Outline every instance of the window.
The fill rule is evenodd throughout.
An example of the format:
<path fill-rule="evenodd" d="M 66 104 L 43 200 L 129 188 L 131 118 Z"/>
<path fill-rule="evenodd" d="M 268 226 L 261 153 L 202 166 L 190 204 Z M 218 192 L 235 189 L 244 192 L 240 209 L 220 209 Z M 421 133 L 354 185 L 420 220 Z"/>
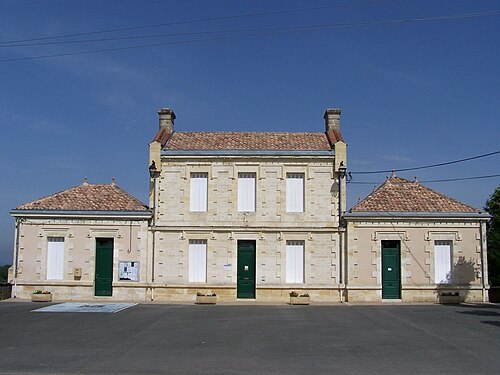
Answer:
<path fill-rule="evenodd" d="M 286 283 L 304 283 L 304 241 L 287 241 L 286 246 Z"/>
<path fill-rule="evenodd" d="M 243 212 L 255 212 L 255 197 L 256 185 L 255 187 L 256 173 L 238 173 L 238 211 Z"/>
<path fill-rule="evenodd" d="M 304 212 L 304 174 L 300 173 L 287 173 L 286 182 L 286 212 Z"/>
<path fill-rule="evenodd" d="M 63 280 L 64 258 L 64 237 L 48 237 L 47 250 L 47 280 Z"/>
<path fill-rule="evenodd" d="M 452 283 L 452 265 L 451 261 L 452 257 L 452 241 L 435 241 L 434 252 L 435 284 L 443 284 Z"/>
<path fill-rule="evenodd" d="M 189 240 L 189 276 L 188 278 L 189 282 L 206 282 L 206 270 L 207 248 L 207 244 L 205 240 Z"/>
<path fill-rule="evenodd" d="M 190 211 L 195 211 L 202 212 L 207 211 L 208 180 L 208 173 L 191 173 L 190 184 Z"/>

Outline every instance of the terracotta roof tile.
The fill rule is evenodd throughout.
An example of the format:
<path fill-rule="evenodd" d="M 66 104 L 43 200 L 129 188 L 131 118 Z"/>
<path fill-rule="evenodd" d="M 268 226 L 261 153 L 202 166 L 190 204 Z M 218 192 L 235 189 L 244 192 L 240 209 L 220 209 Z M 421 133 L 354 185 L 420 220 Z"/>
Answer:
<path fill-rule="evenodd" d="M 170 135 L 170 132 L 164 128 L 161 128 L 155 136 L 153 140 L 153 142 L 155 141 L 160 142 L 163 147 L 168 140 Z"/>
<path fill-rule="evenodd" d="M 331 150 L 330 145 L 325 133 L 283 132 L 174 132 L 170 140 L 164 147 L 164 149 L 175 150 Z"/>
<path fill-rule="evenodd" d="M 148 207 L 144 204 L 120 188 L 115 184 L 91 184 L 84 182 L 83 184 L 42 198 L 16 207 L 19 210 L 52 210 L 75 211 L 148 211 Z"/>
<path fill-rule="evenodd" d="M 435 191 L 422 185 L 417 181 L 410 181 L 399 177 L 393 176 L 388 179 L 367 197 L 352 208 L 350 212 L 453 212 L 457 213 L 474 212 L 480 212 L 480 210 L 460 202 Z"/>
<path fill-rule="evenodd" d="M 341 131 L 336 129 L 332 129 L 327 132 L 327 134 L 332 143 L 333 144 L 340 141 L 343 142 L 345 142 L 343 137 Z"/>

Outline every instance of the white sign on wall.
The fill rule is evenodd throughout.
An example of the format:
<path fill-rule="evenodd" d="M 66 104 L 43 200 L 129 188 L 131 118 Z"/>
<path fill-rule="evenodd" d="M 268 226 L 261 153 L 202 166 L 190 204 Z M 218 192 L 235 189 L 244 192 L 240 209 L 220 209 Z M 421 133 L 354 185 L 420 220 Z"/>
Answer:
<path fill-rule="evenodd" d="M 124 281 L 139 281 L 139 262 L 135 261 L 119 261 L 119 280 Z"/>

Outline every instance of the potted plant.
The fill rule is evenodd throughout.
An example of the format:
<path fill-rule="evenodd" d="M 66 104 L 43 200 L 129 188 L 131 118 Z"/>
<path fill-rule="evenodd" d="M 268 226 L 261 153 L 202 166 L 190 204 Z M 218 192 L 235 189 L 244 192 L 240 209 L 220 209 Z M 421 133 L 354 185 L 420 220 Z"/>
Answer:
<path fill-rule="evenodd" d="M 198 304 L 216 304 L 217 300 L 217 296 L 216 293 L 206 294 L 199 292 L 198 291 L 196 295 L 196 299 L 195 303 Z"/>
<path fill-rule="evenodd" d="M 290 297 L 290 304 L 293 305 L 309 305 L 310 303 L 310 297 L 308 293 L 304 293 L 299 295 L 300 294 L 294 291 L 293 291 L 289 293 Z"/>
<path fill-rule="evenodd" d="M 31 297 L 32 302 L 51 302 L 52 300 L 52 295 L 50 291 L 35 290 L 32 294 Z"/>

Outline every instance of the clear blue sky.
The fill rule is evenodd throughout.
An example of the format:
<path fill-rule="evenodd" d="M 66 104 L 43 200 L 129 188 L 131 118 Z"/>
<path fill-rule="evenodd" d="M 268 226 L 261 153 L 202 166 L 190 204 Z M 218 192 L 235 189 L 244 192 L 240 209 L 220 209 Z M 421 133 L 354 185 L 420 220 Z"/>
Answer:
<path fill-rule="evenodd" d="M 463 158 L 500 150 L 500 16 L 397 23 L 371 23 L 375 21 L 418 19 L 500 10 L 500 2 L 488 0 L 461 1 L 409 0 L 381 1 L 210 1 L 34 1 L 4 0 L 0 2 L 0 42 L 238 15 L 264 13 L 268 15 L 234 18 L 18 43 L 16 44 L 159 35 L 177 33 L 183 35 L 109 41 L 10 47 L 0 44 L 0 60 L 160 43 L 177 43 L 145 48 L 29 60 L 0 62 L 0 171 L 0 264 L 12 261 L 14 222 L 8 212 L 17 205 L 80 184 L 85 176 L 93 183 L 109 183 L 114 175 L 121 187 L 142 200 L 147 201 L 148 168 L 148 143 L 157 131 L 157 108 L 170 106 L 177 113 L 176 129 L 186 131 L 324 131 L 323 114 L 327 107 L 342 107 L 342 129 L 348 144 L 348 166 L 351 171 L 404 168 Z M 500 155 L 447 167 L 398 174 L 403 177 L 425 180 L 499 174 Z M 426 185 L 479 208 L 500 182 L 499 178 L 469 181 Z M 270 33 L 269 28 L 346 23 L 350 26 L 311 30 L 300 28 L 294 32 Z M 349 184 L 349 206 L 367 195 L 374 186 Z M 210 34 L 186 34 L 195 32 L 261 28 L 260 36 L 238 36 L 242 33 Z M 386 175 L 355 176 L 354 181 L 382 182 Z M 284 13 L 271 12 L 314 7 L 326 8 Z"/>

